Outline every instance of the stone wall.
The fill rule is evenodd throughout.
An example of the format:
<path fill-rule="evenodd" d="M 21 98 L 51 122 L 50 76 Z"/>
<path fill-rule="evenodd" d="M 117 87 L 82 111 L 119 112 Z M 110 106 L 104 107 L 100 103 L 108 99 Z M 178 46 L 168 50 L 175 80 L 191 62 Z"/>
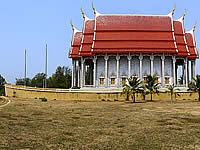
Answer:
<path fill-rule="evenodd" d="M 7 85 L 5 86 L 6 96 L 10 97 L 27 98 L 39 99 L 40 98 L 46 98 L 49 100 L 57 100 L 78 101 L 124 101 L 125 97 L 119 89 L 118 90 L 110 89 L 111 90 L 105 89 L 98 89 L 90 91 L 86 89 L 80 90 L 73 90 L 53 89 L 48 89 L 34 88 L 19 86 L 11 85 Z M 197 93 L 189 92 L 178 92 L 174 98 L 176 98 L 176 100 L 187 100 L 194 101 L 198 99 L 198 95 Z M 154 94 L 153 96 L 153 100 L 158 101 L 166 100 L 170 100 L 170 94 L 168 93 L 160 93 L 158 94 Z M 136 101 L 140 101 L 142 100 L 142 96 L 140 94 L 136 94 Z M 146 95 L 146 100 L 150 100 L 150 95 Z"/>

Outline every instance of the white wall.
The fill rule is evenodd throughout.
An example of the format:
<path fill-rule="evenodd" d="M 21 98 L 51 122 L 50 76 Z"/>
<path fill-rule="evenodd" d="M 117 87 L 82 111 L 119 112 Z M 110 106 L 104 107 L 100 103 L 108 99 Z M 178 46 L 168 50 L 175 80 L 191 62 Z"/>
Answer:
<path fill-rule="evenodd" d="M 142 66 L 143 70 L 142 68 L 142 73 L 143 77 L 145 75 L 150 75 L 150 56 L 143 56 L 143 68 Z"/>
<path fill-rule="evenodd" d="M 139 67 L 139 62 L 140 64 L 139 60 L 139 56 L 133 56 L 131 60 L 131 76 L 136 74 L 139 78 L 139 70 L 140 72 Z"/>
<path fill-rule="evenodd" d="M 127 76 L 128 78 L 128 61 L 127 56 L 120 56 L 120 64 L 119 62 L 120 66 L 120 77 L 123 76 Z"/>
<path fill-rule="evenodd" d="M 155 56 L 154 59 L 154 65 L 153 69 L 155 74 L 157 74 L 160 78 L 161 76 L 161 57 L 159 56 Z"/>
<path fill-rule="evenodd" d="M 97 59 L 97 74 L 96 85 L 99 86 L 99 77 L 101 76 L 105 77 L 105 61 L 103 56 L 98 56 Z"/>

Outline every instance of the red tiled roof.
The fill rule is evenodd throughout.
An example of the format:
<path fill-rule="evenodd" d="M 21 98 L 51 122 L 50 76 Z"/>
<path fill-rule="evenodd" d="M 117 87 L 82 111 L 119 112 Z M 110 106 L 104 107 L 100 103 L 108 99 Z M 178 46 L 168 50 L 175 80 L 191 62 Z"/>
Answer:
<path fill-rule="evenodd" d="M 78 55 L 81 44 L 82 34 L 82 32 L 76 32 L 75 34 L 74 32 L 73 39 L 71 45 L 71 47 L 69 55 L 70 58 L 77 59 L 79 56 Z"/>
<path fill-rule="evenodd" d="M 115 48 L 111 48 L 113 49 L 109 49 L 109 54 L 116 54 L 116 51 L 121 54 L 125 54 L 129 53 L 140 54 L 142 52 L 144 54 L 148 54 L 152 53 L 157 54 L 162 54 L 160 53 L 165 51 L 169 52 L 166 54 L 174 53 L 174 49 L 165 49 L 167 48 L 163 49 L 159 48 L 161 49 L 151 49 L 153 48 L 146 49 L 148 48 L 142 49 L 129 49 L 125 48 L 127 49 L 121 48 L 117 49 Z M 106 49 L 97 49 L 95 50 L 97 54 L 103 54 L 108 53 L 108 50 Z"/>
<path fill-rule="evenodd" d="M 175 54 L 181 57 L 187 57 L 191 60 L 197 58 L 198 56 L 194 39 L 193 34 L 189 33 L 185 33 L 183 23 L 182 21 L 173 21 L 170 16 L 144 16 L 122 15 L 99 15 L 93 20 L 85 20 L 84 23 L 83 33 L 79 32 L 74 34 L 70 53 L 69 57 L 76 59 L 80 56 L 91 56 L 97 54 L 103 54 L 108 53 L 114 54 L 118 53 L 125 54 L 129 53 L 160 54 L 164 53 L 169 54 Z"/>
<path fill-rule="evenodd" d="M 157 41 L 162 40 L 164 40 L 169 41 L 173 39 L 173 34 L 172 36 L 171 32 L 165 32 L 165 34 L 163 34 L 163 32 L 143 31 L 137 32 L 139 31 L 131 31 L 133 32 L 127 31 L 113 31 L 107 32 L 103 31 L 99 31 L 97 35 L 96 33 L 95 40 L 101 41 L 101 40 L 105 41 L 104 40 L 110 41 L 109 40 L 113 41 L 113 40 L 117 41 L 126 40 L 135 40 L 133 41 L 150 40 L 153 36 L 153 39 Z"/>
<path fill-rule="evenodd" d="M 176 42 L 177 47 L 178 51 L 178 55 L 176 56 L 187 57 L 189 55 L 188 50 L 187 44 L 185 38 L 185 33 L 183 25 L 183 22 L 179 21 L 173 21 L 174 26 L 174 30 Z"/>
<path fill-rule="evenodd" d="M 112 30 L 121 31 L 162 31 L 172 31 L 171 18 L 168 16 L 143 16 L 125 15 L 101 15 L 96 18 L 96 30 L 99 31 L 114 31 Z"/>
<path fill-rule="evenodd" d="M 93 40 L 94 32 L 94 20 L 87 20 L 83 22 L 85 23 L 84 24 L 83 35 L 80 49 L 79 53 L 80 51 L 80 56 L 90 56 L 92 55 L 91 52 Z"/>
<path fill-rule="evenodd" d="M 195 43 L 194 39 L 194 35 L 191 33 L 186 33 L 185 36 L 186 34 L 186 39 L 189 51 L 190 55 L 189 57 L 188 55 L 188 59 L 190 60 L 194 60 L 198 58 L 199 56 L 198 57 L 198 52 L 197 52 Z"/>
<path fill-rule="evenodd" d="M 169 49 L 175 49 L 174 42 L 172 41 L 156 41 L 152 40 L 140 41 L 130 41 L 122 40 L 124 41 L 120 40 L 122 41 L 98 41 L 94 42 L 94 47 L 92 48 L 97 49 L 107 49 L 109 52 L 109 49 L 120 48 L 129 49 L 133 49 L 134 52 L 134 49 L 166 49 L 164 48 Z M 153 50 L 152 52 L 154 52 Z"/>
<path fill-rule="evenodd" d="M 172 18 L 168 16 L 133 16 L 129 15 L 113 16 L 107 16 L 103 15 L 96 17 L 95 38 L 93 42 L 93 53 L 96 54 L 100 52 L 101 50 L 105 52 L 110 53 L 116 48 L 116 53 L 122 52 L 118 49 L 128 49 L 123 53 L 128 52 L 135 53 L 136 51 L 145 52 L 151 53 L 158 52 L 157 50 L 162 49 L 159 53 L 177 54 L 175 42 L 173 37 Z"/>

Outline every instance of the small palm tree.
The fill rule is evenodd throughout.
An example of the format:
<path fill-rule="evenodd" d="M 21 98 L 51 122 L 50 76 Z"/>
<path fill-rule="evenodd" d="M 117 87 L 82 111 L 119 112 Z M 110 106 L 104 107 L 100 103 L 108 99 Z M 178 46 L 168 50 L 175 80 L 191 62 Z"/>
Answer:
<path fill-rule="evenodd" d="M 171 96 L 171 102 L 173 102 L 173 96 L 175 93 L 175 91 L 180 91 L 180 89 L 177 89 L 175 85 L 174 87 L 174 84 L 168 86 L 168 91 L 166 92 L 169 92 Z"/>
<path fill-rule="evenodd" d="M 198 92 L 198 96 L 199 98 L 198 98 L 200 102 L 200 76 L 200 75 L 197 75 L 195 79 L 194 77 L 193 79 L 189 85 L 189 89 L 193 91 Z"/>
<path fill-rule="evenodd" d="M 123 90 L 122 95 L 123 93 L 126 97 L 126 101 L 129 101 L 129 98 L 132 92 L 131 91 L 131 87 L 130 86 L 126 84 L 123 88 Z"/>
<path fill-rule="evenodd" d="M 146 83 L 146 87 L 148 90 L 151 96 L 151 100 L 152 102 L 153 93 L 158 93 L 159 83 L 157 83 L 157 76 L 155 73 L 152 77 L 152 75 L 148 75 L 147 78 Z"/>
<path fill-rule="evenodd" d="M 130 94 L 132 98 L 133 102 L 134 104 L 136 100 L 136 93 L 138 93 L 141 89 L 142 87 L 141 84 L 142 86 L 141 82 L 142 83 L 140 79 L 137 77 L 134 76 L 128 79 L 128 83 L 125 87 L 124 85 L 123 91 L 127 91 L 124 93 Z"/>
<path fill-rule="evenodd" d="M 148 89 L 146 87 L 146 83 L 142 82 L 141 88 L 139 90 L 140 94 L 141 92 L 142 100 L 145 100 L 146 98 L 147 93 L 148 95 Z"/>

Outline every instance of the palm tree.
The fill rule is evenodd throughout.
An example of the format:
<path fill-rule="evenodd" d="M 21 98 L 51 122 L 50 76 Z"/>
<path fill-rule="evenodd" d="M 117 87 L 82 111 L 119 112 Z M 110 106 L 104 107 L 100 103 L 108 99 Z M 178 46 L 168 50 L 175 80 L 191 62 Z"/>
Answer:
<path fill-rule="evenodd" d="M 126 101 L 129 101 L 129 98 L 132 92 L 131 91 L 131 87 L 130 86 L 126 84 L 123 88 L 123 90 L 122 94 L 125 94 L 126 98 Z"/>
<path fill-rule="evenodd" d="M 147 78 L 146 83 L 146 87 L 148 90 L 151 96 L 151 100 L 152 102 L 153 93 L 158 93 L 159 83 L 157 83 L 157 76 L 155 73 L 152 77 L 152 75 L 148 75 Z"/>
<path fill-rule="evenodd" d="M 198 92 L 198 96 L 199 98 L 198 98 L 200 102 L 200 76 L 200 75 L 196 75 L 196 78 L 193 78 L 193 79 L 189 85 L 189 89 L 193 91 Z"/>
<path fill-rule="evenodd" d="M 140 92 L 142 89 L 142 84 L 141 80 L 137 77 L 134 76 L 129 79 L 128 80 L 129 85 L 131 89 L 131 93 L 134 104 L 136 100 L 135 96 L 136 98 L 136 93 Z"/>
<path fill-rule="evenodd" d="M 168 91 L 166 92 L 169 92 L 171 96 L 171 102 L 173 102 L 173 96 L 175 93 L 175 91 L 179 91 L 181 90 L 175 87 L 177 86 L 174 86 L 174 84 L 168 86 Z"/>

